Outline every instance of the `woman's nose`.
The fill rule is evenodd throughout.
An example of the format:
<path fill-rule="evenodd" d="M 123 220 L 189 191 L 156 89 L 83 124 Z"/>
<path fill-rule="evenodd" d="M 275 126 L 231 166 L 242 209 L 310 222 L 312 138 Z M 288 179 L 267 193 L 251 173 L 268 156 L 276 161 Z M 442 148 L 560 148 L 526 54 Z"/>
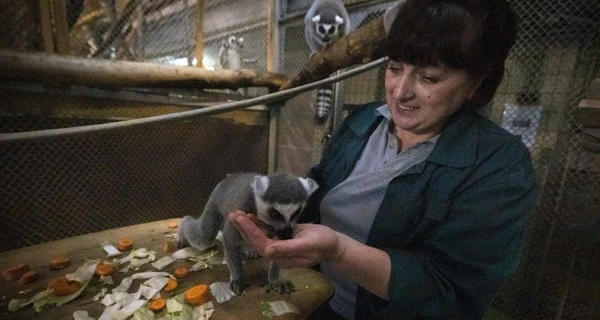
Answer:
<path fill-rule="evenodd" d="M 405 74 L 396 78 L 395 86 L 394 87 L 393 94 L 394 98 L 401 101 L 410 99 L 414 97 L 415 95 L 414 87 L 415 81 L 413 76 L 409 74 Z"/>

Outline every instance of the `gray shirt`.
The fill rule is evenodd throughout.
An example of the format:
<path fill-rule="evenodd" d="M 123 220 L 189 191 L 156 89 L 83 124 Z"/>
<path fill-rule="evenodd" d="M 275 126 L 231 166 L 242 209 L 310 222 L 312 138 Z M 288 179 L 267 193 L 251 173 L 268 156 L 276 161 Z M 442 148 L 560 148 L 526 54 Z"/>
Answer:
<path fill-rule="evenodd" d="M 409 168 L 425 160 L 432 151 L 439 136 L 439 134 L 406 150 L 399 152 L 398 140 L 393 132 L 394 126 L 386 104 L 376 110 L 384 118 L 379 125 L 371 135 L 355 167 L 349 177 L 327 193 L 320 204 L 321 223 L 362 243 L 366 243 L 370 228 L 384 196 L 388 185 L 391 180 Z M 330 303 L 332 309 L 347 319 L 353 319 L 355 310 L 357 286 L 342 275 L 335 273 L 327 263 L 323 263 L 320 270 L 332 280 L 335 286 L 335 293 Z"/>

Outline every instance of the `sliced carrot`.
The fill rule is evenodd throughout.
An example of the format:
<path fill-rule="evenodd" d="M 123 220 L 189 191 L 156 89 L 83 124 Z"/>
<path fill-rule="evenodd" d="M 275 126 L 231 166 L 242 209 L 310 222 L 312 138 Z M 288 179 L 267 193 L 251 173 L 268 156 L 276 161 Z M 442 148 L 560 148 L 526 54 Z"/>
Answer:
<path fill-rule="evenodd" d="M 31 270 L 23 275 L 18 281 L 19 286 L 20 285 L 24 285 L 32 282 L 37 279 L 38 279 L 39 275 L 35 270 Z"/>
<path fill-rule="evenodd" d="M 110 264 L 98 264 L 95 270 L 95 274 L 101 276 L 109 276 L 115 273 L 116 272 L 116 268 L 114 265 Z"/>
<path fill-rule="evenodd" d="M 158 312 L 162 310 L 166 307 L 166 299 L 162 298 L 159 298 L 151 300 L 150 304 L 149 309 L 153 311 Z"/>
<path fill-rule="evenodd" d="M 178 226 L 179 225 L 175 222 L 169 222 L 168 224 L 168 228 L 177 228 Z"/>
<path fill-rule="evenodd" d="M 185 296 L 185 301 L 189 304 L 193 306 L 199 306 L 211 300 L 210 292 L 207 285 L 197 285 L 185 291 L 184 298 Z"/>
<path fill-rule="evenodd" d="M 179 267 L 181 268 L 177 268 L 174 273 L 175 277 L 180 278 L 186 277 L 189 273 L 189 271 L 187 267 Z"/>
<path fill-rule="evenodd" d="M 171 279 L 169 279 L 166 285 L 162 290 L 165 292 L 171 292 L 175 290 L 178 286 L 178 284 L 177 280 Z"/>
<path fill-rule="evenodd" d="M 57 296 L 66 296 L 74 293 L 78 291 L 81 287 L 81 283 L 74 281 L 69 281 L 66 277 L 62 276 L 62 277 L 55 278 L 50 281 L 48 285 L 48 289 L 52 289 L 54 294 Z"/>
<path fill-rule="evenodd" d="M 56 270 L 63 269 L 71 265 L 71 260 L 69 257 L 65 256 L 59 256 L 61 257 L 57 257 L 51 260 L 50 264 L 51 268 Z"/>
<path fill-rule="evenodd" d="M 118 250 L 122 252 L 124 251 L 128 251 L 132 249 L 132 245 L 133 243 L 131 238 L 121 238 L 116 246 Z"/>
<path fill-rule="evenodd" d="M 174 242 L 170 241 L 166 243 L 165 243 L 163 247 L 163 250 L 167 253 L 169 253 L 175 251 L 177 249 L 177 245 Z"/>
<path fill-rule="evenodd" d="M 18 264 L 6 269 L 2 271 L 3 278 L 7 281 L 11 281 L 20 279 L 24 274 L 30 271 L 30 268 L 25 264 Z"/>

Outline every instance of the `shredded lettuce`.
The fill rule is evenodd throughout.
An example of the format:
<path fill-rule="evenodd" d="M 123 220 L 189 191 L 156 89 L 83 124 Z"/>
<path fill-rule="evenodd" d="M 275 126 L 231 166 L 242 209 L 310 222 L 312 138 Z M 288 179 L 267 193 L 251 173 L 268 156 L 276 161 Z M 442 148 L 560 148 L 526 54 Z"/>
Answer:
<path fill-rule="evenodd" d="M 125 306 L 119 310 L 112 314 L 112 320 L 124 320 L 128 318 L 130 316 L 134 314 L 134 312 L 140 308 L 147 303 L 147 300 L 142 299 L 138 299 Z"/>
<path fill-rule="evenodd" d="M 165 256 L 152 263 L 152 266 L 156 268 L 157 270 L 161 270 L 168 266 L 169 265 L 175 260 L 169 256 Z"/>
<path fill-rule="evenodd" d="M 73 316 L 74 320 L 95 320 L 94 318 L 90 317 L 87 311 L 84 310 L 74 311 Z"/>
<path fill-rule="evenodd" d="M 186 259 L 192 256 L 196 256 L 201 254 L 202 253 L 193 247 L 187 247 L 182 249 L 181 249 L 173 253 L 171 256 L 174 260 L 182 259 Z"/>
<path fill-rule="evenodd" d="M 268 316 L 266 317 L 271 318 L 274 316 L 279 316 L 288 313 L 298 313 L 298 309 L 291 303 L 287 301 L 283 300 L 274 301 L 270 302 L 266 301 L 261 301 L 260 306 L 263 315 Z"/>
<path fill-rule="evenodd" d="M 232 299 L 236 294 L 231 290 L 230 285 L 228 282 L 216 282 L 210 285 L 210 287 L 211 293 L 218 303 L 223 303 L 228 301 Z"/>
<path fill-rule="evenodd" d="M 190 271 L 197 271 L 203 269 L 205 269 L 213 265 L 220 264 L 221 260 L 217 257 L 217 255 L 219 251 L 217 250 L 213 250 L 213 251 L 203 254 L 195 256 L 189 257 L 188 260 L 196 262 L 198 262 L 190 268 Z"/>
<path fill-rule="evenodd" d="M 79 266 L 75 272 L 64 275 L 70 281 L 76 281 L 80 283 L 88 282 L 92 279 L 95 274 L 96 265 L 101 261 L 98 259 L 94 260 L 90 260 L 86 261 L 83 265 Z"/>
<path fill-rule="evenodd" d="M 117 304 L 114 304 L 105 308 L 102 314 L 98 320 L 110 320 L 112 319 L 112 315 L 118 311 L 121 307 L 122 305 L 119 303 L 115 303 Z"/>
<path fill-rule="evenodd" d="M 103 248 L 107 254 L 107 258 L 118 256 L 122 254 L 116 247 L 109 243 L 103 243 L 105 244 L 101 244 Z"/>
<path fill-rule="evenodd" d="M 146 307 L 141 307 L 134 312 L 132 320 L 155 320 L 156 316 L 156 314 L 152 311 Z"/>

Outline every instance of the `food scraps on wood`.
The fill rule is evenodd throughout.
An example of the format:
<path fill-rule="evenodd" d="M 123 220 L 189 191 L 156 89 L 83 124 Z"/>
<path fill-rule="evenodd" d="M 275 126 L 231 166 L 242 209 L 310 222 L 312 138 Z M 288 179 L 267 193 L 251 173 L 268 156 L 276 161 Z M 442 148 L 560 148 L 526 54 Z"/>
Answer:
<path fill-rule="evenodd" d="M 211 296 L 208 285 L 200 284 L 202 285 L 197 285 L 192 287 L 185 291 L 185 301 L 189 304 L 193 306 L 199 306 L 205 304 L 211 300 Z"/>
<path fill-rule="evenodd" d="M 20 279 L 24 274 L 30 271 L 30 268 L 25 264 L 21 263 L 13 266 L 6 269 L 2 271 L 3 278 L 7 281 L 12 281 Z"/>
<path fill-rule="evenodd" d="M 71 264 L 71 259 L 67 256 L 59 256 L 61 257 L 56 257 L 51 260 L 50 263 L 50 267 L 55 270 L 58 270 L 66 268 L 70 266 Z"/>

